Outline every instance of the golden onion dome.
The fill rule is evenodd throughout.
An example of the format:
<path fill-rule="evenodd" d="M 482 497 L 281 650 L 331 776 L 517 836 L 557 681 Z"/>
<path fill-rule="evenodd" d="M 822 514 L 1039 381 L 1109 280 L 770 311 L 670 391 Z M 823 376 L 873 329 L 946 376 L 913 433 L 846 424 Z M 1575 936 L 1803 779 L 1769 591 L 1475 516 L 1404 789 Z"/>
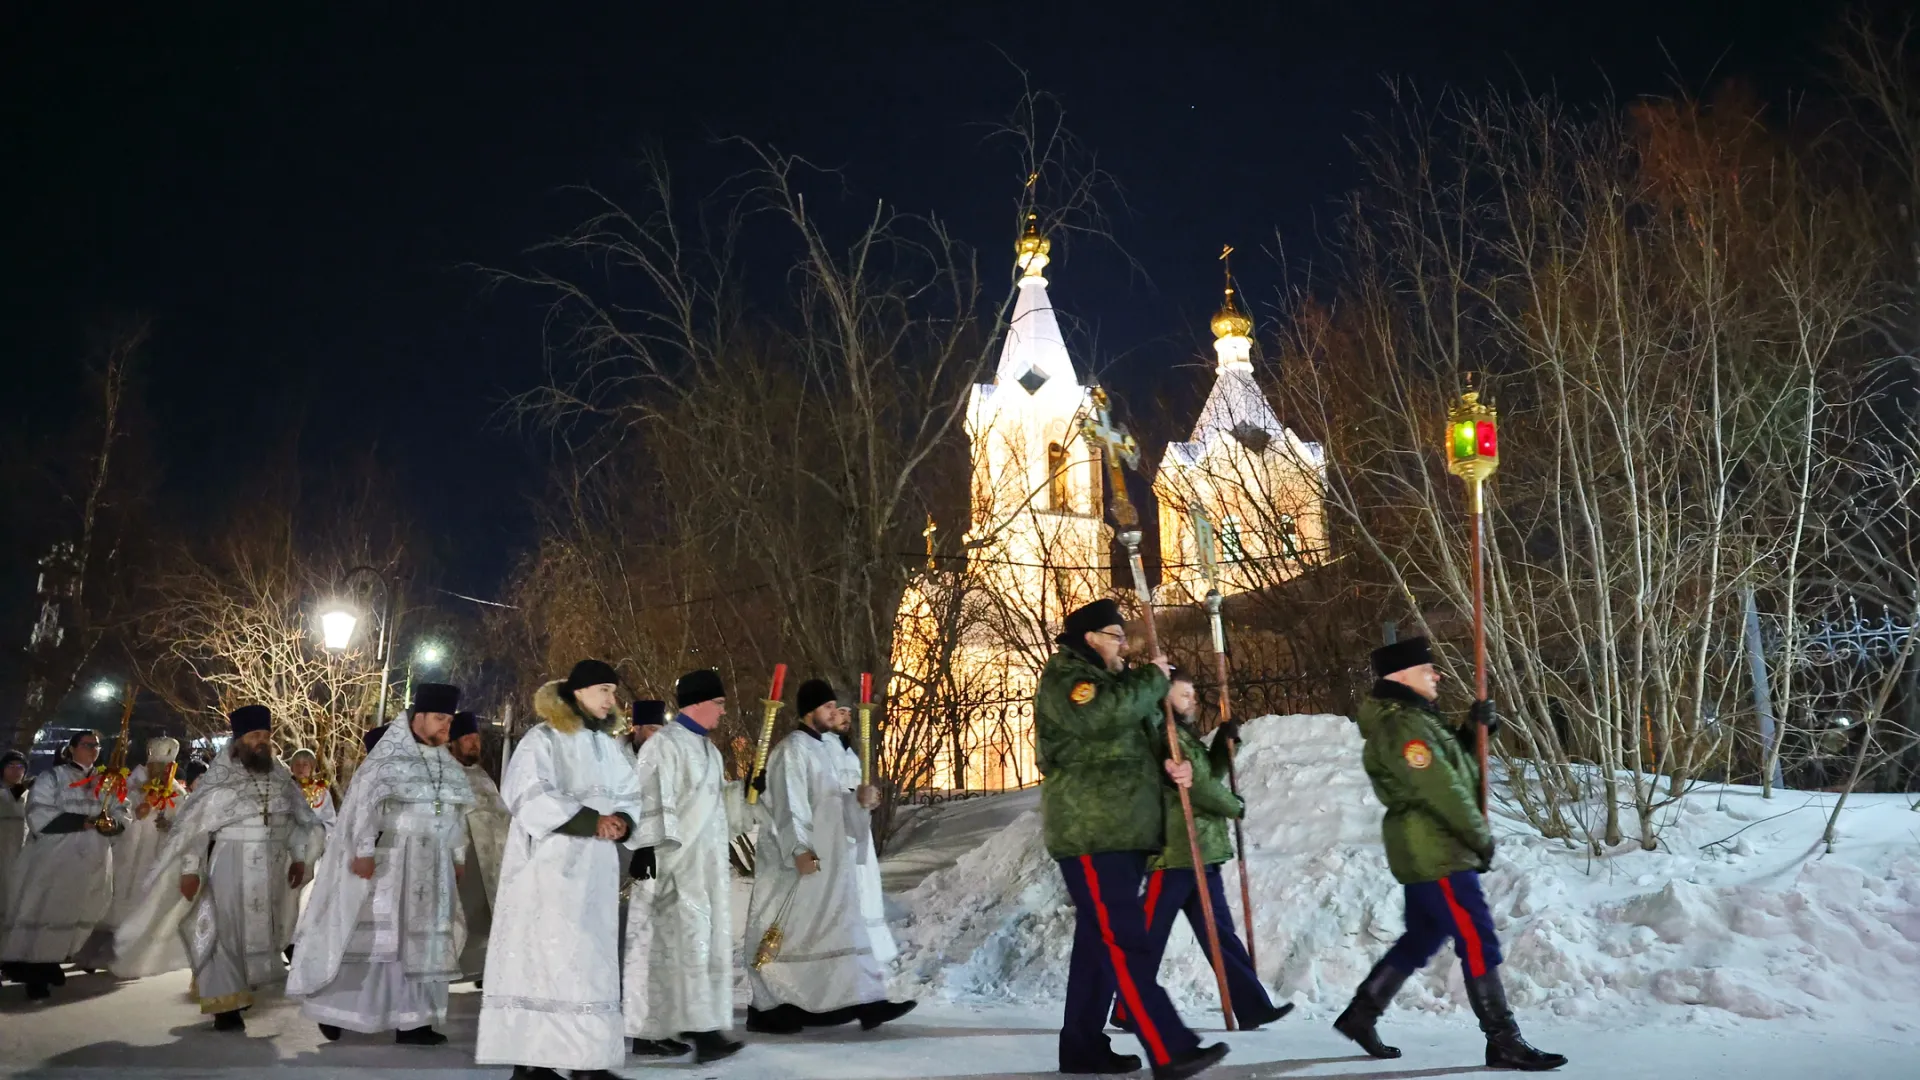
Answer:
<path fill-rule="evenodd" d="M 1234 289 L 1229 286 L 1226 290 L 1224 306 L 1211 319 L 1211 328 L 1216 339 L 1223 339 L 1231 336 L 1250 337 L 1253 326 L 1252 320 L 1238 309 L 1234 300 Z"/>
<path fill-rule="evenodd" d="M 1016 244 L 1016 265 L 1030 274 L 1038 274 L 1048 263 L 1051 246 L 1049 240 L 1040 234 L 1037 223 L 1037 214 L 1029 213 L 1026 230 Z"/>

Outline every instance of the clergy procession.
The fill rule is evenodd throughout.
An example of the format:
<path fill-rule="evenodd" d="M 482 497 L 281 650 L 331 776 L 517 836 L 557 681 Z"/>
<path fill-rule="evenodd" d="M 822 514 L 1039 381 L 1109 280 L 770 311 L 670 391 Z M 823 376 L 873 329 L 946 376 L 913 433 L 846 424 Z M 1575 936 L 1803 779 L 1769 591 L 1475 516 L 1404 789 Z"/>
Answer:
<path fill-rule="evenodd" d="M 337 806 L 311 749 L 275 756 L 273 716 L 260 704 L 234 709 L 224 745 L 199 769 L 182 769 L 175 739 L 150 739 L 144 764 L 115 786 L 95 731 L 74 734 L 59 763 L 28 783 L 21 754 L 0 760 L 0 973 L 43 1002 L 65 983 L 65 965 L 131 979 L 189 969 L 192 1002 L 218 1032 L 245 1032 L 247 1012 L 263 994 L 285 994 L 326 1041 L 387 1035 L 401 1046 L 442 1045 L 452 985 L 471 981 L 481 998 L 474 1060 L 527 1080 L 603 1080 L 633 1062 L 714 1062 L 735 1054 L 736 964 L 745 970 L 745 1031 L 783 1039 L 849 1024 L 867 1032 L 911 1013 L 917 1002 L 888 994 L 895 943 L 886 921 L 871 814 L 881 801 L 871 767 L 870 687 L 862 677 L 860 738 L 833 684 L 815 677 L 799 685 L 794 729 L 772 743 L 785 667 L 777 669 L 750 778 L 731 781 L 711 734 L 729 708 L 720 674 L 698 669 L 678 679 L 673 702 L 638 699 L 622 714 L 622 679 L 610 664 L 590 658 L 535 693 L 536 724 L 513 748 L 497 786 L 482 762 L 482 726 L 451 684 L 419 683 L 401 717 L 365 733 L 365 753 Z M 1273 1003 L 1236 926 L 1221 867 L 1246 853 L 1233 763 L 1240 729 L 1229 717 L 1202 738 L 1193 675 L 1174 669 L 1149 635 L 1149 663 L 1129 664 L 1127 624 L 1112 599 L 1071 612 L 1039 680 L 1034 704 L 1044 835 L 1076 912 L 1056 1067 L 1064 1074 L 1127 1074 L 1148 1066 L 1156 1080 L 1196 1075 L 1228 1056 L 1226 1042 L 1202 1040 L 1157 979 L 1175 922 L 1183 916 L 1213 963 L 1226 1030 L 1257 1030 L 1293 1010 Z M 1407 931 L 1366 977 L 1334 1028 L 1374 1058 L 1399 1057 L 1376 1028 L 1397 989 L 1449 941 L 1460 956 L 1490 1067 L 1537 1071 L 1566 1064 L 1522 1039 L 1501 989 L 1499 941 L 1477 880 L 1493 859 L 1470 743 L 1499 722 L 1485 701 L 1457 728 L 1433 709 L 1440 679 L 1425 638 L 1375 651 L 1376 683 L 1358 718 L 1393 872 L 1404 887 Z M 744 939 L 734 940 L 731 851 L 741 833 L 756 836 Z M 1145 1057 L 1115 1051 L 1110 1029 L 1136 1038 Z"/>

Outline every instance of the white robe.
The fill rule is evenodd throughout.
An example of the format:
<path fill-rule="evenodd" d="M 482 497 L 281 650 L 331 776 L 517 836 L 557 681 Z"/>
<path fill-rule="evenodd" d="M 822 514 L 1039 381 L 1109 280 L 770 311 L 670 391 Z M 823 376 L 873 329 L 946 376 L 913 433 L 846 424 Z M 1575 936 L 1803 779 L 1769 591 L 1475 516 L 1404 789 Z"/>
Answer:
<path fill-rule="evenodd" d="M 303 999 L 301 1012 L 317 1022 L 361 1032 L 417 1028 L 445 1021 L 449 982 L 459 977 L 458 958 L 465 939 L 453 869 L 464 862 L 467 845 L 465 815 L 475 799 L 462 769 L 444 748 L 418 744 L 406 722 L 395 722 L 367 756 L 353 778 L 297 930 L 286 994 Z M 355 857 L 374 857 L 377 866 L 371 881 L 354 875 L 348 866 Z"/>
<path fill-rule="evenodd" d="M 492 916 L 510 818 L 510 813 L 498 788 L 482 766 L 463 766 L 476 800 L 467 817 L 469 843 L 467 870 L 460 883 L 460 894 L 467 935 L 459 966 L 463 974 L 478 978 L 484 971 L 491 930 Z"/>
<path fill-rule="evenodd" d="M 10 787 L 0 786 L 0 938 L 4 937 L 8 923 L 9 900 L 12 878 L 12 869 L 24 843 L 27 832 L 25 790 L 17 797 Z"/>
<path fill-rule="evenodd" d="M 311 872 L 324 842 L 324 830 L 290 772 L 277 761 L 266 774 L 253 773 L 224 753 L 215 761 L 177 811 L 173 825 L 139 886 L 140 899 L 117 929 L 115 975 L 135 979 L 190 966 L 203 1013 L 218 1013 L 251 1006 L 254 993 L 279 986 L 286 974 L 281 951 L 291 935 L 288 876 L 290 864 L 300 861 Z M 200 878 L 200 887 L 191 903 L 179 894 L 179 878 L 191 874 Z"/>
<path fill-rule="evenodd" d="M 784 938 L 779 951 L 767 965 L 748 972 L 754 1008 L 765 1011 L 789 1004 L 811 1012 L 824 1012 L 885 999 L 885 975 L 874 955 L 860 903 L 859 862 L 867 857 L 868 811 L 857 804 L 858 760 L 849 776 L 842 759 L 852 756 L 837 738 L 801 727 L 776 745 L 767 762 L 767 790 L 760 803 L 762 818 L 744 948 L 755 951 L 770 925 L 779 924 Z M 797 856 L 810 851 L 820 862 L 813 874 L 801 875 L 793 865 Z"/>
<path fill-rule="evenodd" d="M 323 838 L 330 836 L 337 817 L 337 809 L 331 788 L 323 784 L 316 791 L 310 792 L 295 778 L 296 783 L 322 830 Z M 310 862 L 308 880 L 301 888 L 289 892 L 286 897 L 284 924 L 289 944 L 300 915 L 304 910 L 313 888 L 313 866 Z"/>
<path fill-rule="evenodd" d="M 693 731 L 677 717 L 644 744 L 636 758 L 644 799 L 637 847 L 654 847 L 658 879 L 646 911 L 629 909 L 629 933 L 639 921 L 651 924 L 643 966 L 646 986 L 628 986 L 625 993 L 646 995 L 639 1037 L 654 1039 L 674 1037 L 681 1033 L 729 1030 L 733 1025 L 733 939 L 731 923 L 731 876 L 728 841 L 736 830 L 729 820 L 735 808 L 727 795 L 723 760 L 707 735 Z"/>
<path fill-rule="evenodd" d="M 584 809 L 603 815 L 622 813 L 636 822 L 641 816 L 641 785 L 624 751 L 609 735 L 577 728 L 563 732 L 544 722 L 518 743 L 503 779 L 505 801 L 512 810 L 485 974 L 475 1058 L 479 1064 L 514 1064 L 565 1070 L 612 1069 L 624 1064 L 618 907 L 622 864 L 637 840 L 632 834 L 620 844 L 556 832 Z"/>
<path fill-rule="evenodd" d="M 127 794 L 128 825 L 124 831 L 112 838 L 114 890 L 112 907 L 104 926 L 116 928 L 124 923 L 142 898 L 141 884 L 167 838 L 167 830 L 177 813 L 186 788 L 176 781 L 171 784 L 171 807 L 167 806 L 167 793 L 154 798 L 146 793 L 145 786 L 155 771 L 163 776 L 172 766 L 165 762 L 135 767 L 129 776 Z M 140 806 L 149 802 L 156 804 L 143 819 L 136 813 Z"/>
<path fill-rule="evenodd" d="M 89 773 L 71 764 L 62 764 L 39 775 L 30 790 L 26 814 L 29 836 L 13 866 L 7 931 L 0 945 L 0 962 L 58 963 L 77 953 L 109 913 L 113 896 L 111 839 L 91 829 L 53 834 L 43 832 L 60 815 L 73 812 L 91 818 L 100 814 L 101 800 L 90 788 L 72 786 Z M 108 812 L 117 819 L 123 818 L 125 810 L 117 803 Z"/>
<path fill-rule="evenodd" d="M 880 868 L 871 828 L 870 814 L 858 822 L 858 844 L 861 850 L 856 861 L 855 875 L 859 886 L 860 909 L 875 959 L 884 970 L 898 954 L 897 944 L 886 921 L 884 895 L 881 882 Z M 842 752 L 836 759 L 842 774 L 842 784 L 857 790 L 861 780 L 859 757 L 857 752 L 845 745 L 840 735 L 825 733 L 822 740 L 828 743 L 840 743 Z"/>

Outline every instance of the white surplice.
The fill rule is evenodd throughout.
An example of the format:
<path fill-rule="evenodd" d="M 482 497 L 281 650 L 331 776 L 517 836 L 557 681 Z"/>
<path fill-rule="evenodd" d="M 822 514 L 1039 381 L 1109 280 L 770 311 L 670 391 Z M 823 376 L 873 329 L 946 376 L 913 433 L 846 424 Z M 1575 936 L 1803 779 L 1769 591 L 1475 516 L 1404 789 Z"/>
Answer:
<path fill-rule="evenodd" d="M 227 754 L 220 754 L 180 806 L 166 838 L 139 886 L 140 900 L 117 929 L 115 975 L 134 979 L 191 966 L 202 1012 L 217 1013 L 251 1006 L 254 993 L 278 987 L 287 975 L 281 951 L 291 935 L 288 874 L 291 863 L 301 862 L 311 871 L 324 843 L 324 830 L 290 771 L 276 760 L 265 774 L 253 772 Z M 201 884 L 191 903 L 179 894 L 179 881 L 183 875 L 197 875 Z"/>
<path fill-rule="evenodd" d="M 885 969 L 898 954 L 898 948 L 887 922 L 879 863 L 871 827 L 871 817 L 869 813 L 854 824 L 859 849 L 855 872 L 859 887 L 861 913 L 876 961 Z M 842 783 L 855 790 L 861 783 L 859 754 L 846 744 L 842 736 L 830 732 L 822 734 L 823 741 L 840 744 L 841 752 L 835 759 L 843 777 Z"/>
<path fill-rule="evenodd" d="M 678 716 L 644 744 L 636 759 L 644 798 L 637 846 L 654 848 L 657 876 L 650 905 L 629 908 L 629 935 L 638 921 L 650 924 L 643 965 L 645 987 L 629 985 L 625 993 L 646 995 L 639 1038 L 674 1038 L 682 1033 L 729 1030 L 733 1025 L 733 943 L 731 923 L 731 875 L 728 842 L 737 828 L 729 819 L 738 812 L 728 795 L 722 758 L 710 738 L 685 716 Z"/>
<path fill-rule="evenodd" d="M 186 793 L 184 786 L 170 778 L 175 769 L 169 761 L 137 766 L 129 776 L 127 794 L 128 823 L 125 830 L 109 840 L 113 851 L 114 891 L 109 917 L 103 925 L 116 928 L 124 923 L 142 899 L 141 884 L 167 838 L 167 832 Z M 160 791 L 148 792 L 146 786 L 155 777 L 168 782 Z M 142 819 L 137 812 L 144 803 L 149 812 Z"/>
<path fill-rule="evenodd" d="M 408 722 L 393 722 L 353 776 L 295 936 L 295 952 L 286 994 L 303 999 L 301 1012 L 317 1022 L 360 1032 L 418 1028 L 444 1021 L 449 984 L 459 977 L 458 958 L 464 939 L 454 868 L 464 862 L 467 844 L 465 818 L 475 799 L 463 770 L 444 747 L 429 747 L 415 740 Z M 357 857 L 373 857 L 376 869 L 370 881 L 351 873 L 350 862 Z"/>
<path fill-rule="evenodd" d="M 27 836 L 25 786 L 17 796 L 11 787 L 0 786 L 0 938 L 4 937 L 7 928 L 13 866 Z"/>
<path fill-rule="evenodd" d="M 13 866 L 7 931 L 0 945 L 0 961 L 20 963 L 58 963 L 77 953 L 109 913 L 113 897 L 111 839 L 90 828 L 50 833 L 45 831 L 66 813 L 93 819 L 101 812 L 101 800 L 93 785 L 75 786 L 91 775 L 73 764 L 61 764 L 41 774 L 30 788 L 26 816 L 29 835 Z M 115 802 L 108 813 L 118 820 L 124 820 L 125 808 Z"/>
<path fill-rule="evenodd" d="M 859 760 L 833 735 L 801 726 L 776 745 L 766 764 L 767 789 L 760 803 L 761 822 L 745 944 L 755 949 L 769 927 L 777 922 L 782 932 L 782 947 L 769 964 L 748 971 L 753 1007 L 764 1011 L 789 1004 L 814 1013 L 885 1000 L 885 976 L 872 948 L 862 908 L 858 866 L 868 855 L 868 811 L 858 805 Z M 803 853 L 811 853 L 820 861 L 817 871 L 801 876 L 793 862 Z M 851 774 L 842 766 L 852 758 Z"/>
<path fill-rule="evenodd" d="M 460 881 L 460 895 L 467 936 L 460 962 L 463 975 L 479 978 L 484 971 L 491 930 L 492 916 L 510 820 L 510 812 L 493 780 L 483 767 L 477 764 L 463 767 L 476 800 L 467 817 L 469 844 L 467 871 Z"/>
<path fill-rule="evenodd" d="M 589 730 L 558 696 L 558 683 L 549 683 L 535 697 L 536 714 L 545 719 L 516 746 L 503 778 L 503 796 L 512 814 L 501 869 L 485 973 L 476 1062 L 578 1070 L 618 1068 L 625 1060 L 622 1016 L 619 917 L 620 873 L 636 835 L 620 843 L 556 832 L 585 810 L 596 816 L 623 814 L 636 822 L 641 816 L 641 786 L 626 751 L 608 734 Z"/>

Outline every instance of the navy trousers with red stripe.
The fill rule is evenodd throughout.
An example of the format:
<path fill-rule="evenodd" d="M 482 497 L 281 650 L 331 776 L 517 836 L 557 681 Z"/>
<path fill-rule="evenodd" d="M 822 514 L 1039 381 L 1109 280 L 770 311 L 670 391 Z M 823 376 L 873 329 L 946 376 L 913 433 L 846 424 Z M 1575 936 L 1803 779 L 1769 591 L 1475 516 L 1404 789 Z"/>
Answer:
<path fill-rule="evenodd" d="M 1499 965 L 1502 959 L 1494 926 L 1480 887 L 1478 872 L 1461 870 L 1437 881 L 1404 885 L 1407 929 L 1383 960 L 1401 972 L 1411 974 L 1419 969 L 1451 938 L 1467 975 L 1476 977 Z"/>
<path fill-rule="evenodd" d="M 1098 1064 L 1112 1048 L 1104 1029 L 1116 991 L 1136 1021 L 1136 1032 L 1151 1064 L 1162 1065 L 1199 1047 L 1199 1038 L 1185 1025 L 1157 980 L 1158 960 L 1147 928 L 1141 892 L 1148 854 L 1143 852 L 1110 852 L 1057 860 L 1076 910 L 1076 924 L 1059 1048 L 1061 1069 Z"/>
<path fill-rule="evenodd" d="M 1155 870 L 1148 879 L 1144 904 L 1150 935 L 1154 945 L 1153 960 L 1157 970 L 1167 948 L 1176 918 L 1183 913 L 1195 938 L 1205 949 L 1207 940 L 1203 913 L 1192 870 L 1184 868 Z M 1229 993 L 1236 1016 L 1244 1009 L 1251 1015 L 1271 1012 L 1273 1005 L 1254 968 L 1252 960 L 1236 932 L 1219 865 L 1208 866 L 1206 879 L 1221 945 L 1222 960 Z M 1125 1002 L 1116 1002 L 1113 1013 L 1116 1021 L 1129 1022 Z"/>

